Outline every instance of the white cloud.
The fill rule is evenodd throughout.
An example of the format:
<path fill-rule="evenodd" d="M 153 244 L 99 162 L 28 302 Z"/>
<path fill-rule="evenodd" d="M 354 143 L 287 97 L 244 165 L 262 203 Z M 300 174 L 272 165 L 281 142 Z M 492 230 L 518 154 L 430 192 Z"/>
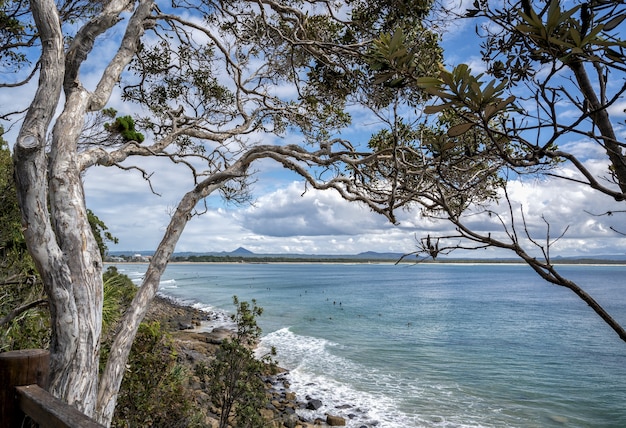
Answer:
<path fill-rule="evenodd" d="M 395 252 L 406 253 L 415 250 L 415 239 L 428 234 L 452 232 L 448 224 L 422 218 L 417 210 L 398 213 L 399 226 L 393 226 L 386 219 L 362 206 L 344 201 L 334 192 L 309 190 L 303 194 L 304 186 L 292 173 L 286 171 L 275 162 L 262 161 L 255 164 L 259 180 L 254 186 L 257 201 L 251 206 L 224 206 L 217 195 L 209 197 L 209 211 L 189 222 L 177 247 L 177 251 L 229 251 L 242 246 L 259 253 L 352 254 L 364 251 Z M 185 168 L 176 168 L 162 159 L 142 158 L 139 165 L 152 175 L 152 184 L 161 197 L 151 193 L 149 184 L 137 172 L 101 167 L 92 168 L 85 176 L 86 203 L 108 226 L 112 234 L 120 239 L 120 245 L 110 246 L 112 250 L 150 250 L 156 248 L 167 226 L 171 212 L 184 192 L 193 184 Z M 534 238 L 540 240 L 546 236 L 549 223 L 551 237 L 556 238 L 567 229 L 567 233 L 553 248 L 563 255 L 626 252 L 626 238 L 612 229 L 626 233 L 622 215 L 617 213 L 624 205 L 568 180 L 511 180 L 509 190 L 516 212 L 523 208 L 527 227 Z M 445 35 L 447 60 L 452 64 L 468 61 L 476 73 L 484 70 L 484 65 L 476 54 L 478 41 L 474 33 L 472 20 L 460 20 Z M 583 141 L 567 143 L 566 149 L 585 160 L 589 168 L 599 176 L 609 175 L 602 147 Z M 343 132 L 344 137 L 366 139 L 377 126 L 377 119 L 366 109 L 352 108 L 353 126 Z M 35 88 L 32 84 L 15 90 L 4 89 L 0 94 L 0 105 L 26 108 Z M 95 88 L 101 63 L 108 56 L 97 53 L 90 64 L 83 69 L 85 86 Z M 497 219 L 477 216 L 470 219 L 471 226 L 482 231 L 499 231 Z M 269 144 L 300 143 L 300 138 L 293 134 L 281 139 L 272 136 L 256 135 L 252 137 Z M 129 105 L 120 102 L 118 88 L 112 98 L 112 105 L 125 114 L 131 113 Z M 611 113 L 623 118 L 626 103 L 620 102 L 611 107 Z M 99 52 L 113 53 L 107 40 L 99 40 Z M 283 87 L 276 89 L 276 95 L 289 96 L 294 89 Z M 563 175 L 571 178 L 580 176 L 571 169 L 563 169 Z M 507 207 L 501 204 L 495 208 L 508 220 Z M 494 255 L 494 251 L 468 254 L 472 256 Z M 600 215 L 612 210 L 616 215 Z M 458 10 L 470 3 L 464 0 Z M 457 5 L 461 0 L 449 0 Z"/>
<path fill-rule="evenodd" d="M 258 253 L 351 254 L 368 251 L 409 253 L 415 249 L 415 240 L 429 234 L 445 234 L 453 232 L 448 224 L 422 218 L 418 210 L 398 212 L 399 226 L 394 226 L 381 216 L 360 205 L 343 201 L 335 191 L 305 190 L 304 184 L 292 178 L 285 182 L 278 169 L 262 169 L 255 204 L 242 206 L 224 206 L 217 195 L 209 197 L 209 211 L 189 222 L 177 247 L 177 251 L 231 251 L 241 246 Z M 617 213 L 621 207 L 620 203 L 571 181 L 554 179 L 512 180 L 509 184 L 509 193 L 517 219 L 516 227 L 521 239 L 526 238 L 519 214 L 523 209 L 527 230 L 537 242 L 544 242 L 549 232 L 551 240 L 568 231 L 554 246 L 552 255 L 616 254 L 626 252 L 626 238 L 611 229 L 624 232 L 623 217 Z M 106 168 L 96 168 L 88 173 L 84 181 L 89 205 L 121 241 L 110 249 L 133 250 L 154 249 L 163 235 L 169 219 L 169 214 L 190 182 L 185 171 L 159 167 L 156 160 L 144 160 L 144 167 L 156 172 L 153 178 L 155 189 L 163 193 L 160 197 L 150 194 L 148 185 L 135 173 Z M 497 233 L 502 229 L 495 217 L 477 216 L 469 218 L 469 223 L 475 230 Z M 510 252 L 457 253 L 461 256 L 513 256 Z M 507 205 L 501 203 L 492 207 L 510 224 Z M 603 215 L 607 211 L 615 212 L 613 216 Z"/>

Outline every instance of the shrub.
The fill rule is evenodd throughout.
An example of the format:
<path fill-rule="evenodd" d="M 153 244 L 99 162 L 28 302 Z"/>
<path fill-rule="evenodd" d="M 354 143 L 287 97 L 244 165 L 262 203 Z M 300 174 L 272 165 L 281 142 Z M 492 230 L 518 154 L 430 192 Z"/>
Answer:
<path fill-rule="evenodd" d="M 120 391 L 112 425 L 116 427 L 164 427 L 177 428 L 197 426 L 197 415 L 193 408 L 191 399 L 184 386 L 188 378 L 188 374 L 185 368 L 177 362 L 177 354 L 170 335 L 158 321 L 141 324 L 133 345 Z"/>
<path fill-rule="evenodd" d="M 230 317 L 237 323 L 237 330 L 232 338 L 223 341 L 217 351 L 214 359 L 208 366 L 200 365 L 196 368 L 196 374 L 204 384 L 208 394 L 219 413 L 220 418 L 219 427 L 224 428 L 230 425 L 234 427 L 259 428 L 267 426 L 267 422 L 262 417 L 260 411 L 267 403 L 264 384 L 260 376 L 268 369 L 267 365 L 273 366 L 274 362 L 271 356 L 275 354 L 274 350 L 268 355 L 259 360 L 254 355 L 254 348 L 261 334 L 261 329 L 256 323 L 256 317 L 262 315 L 262 309 L 256 305 L 256 301 L 252 299 L 252 307 L 246 302 L 240 302 L 235 295 L 233 301 L 238 311 Z"/>

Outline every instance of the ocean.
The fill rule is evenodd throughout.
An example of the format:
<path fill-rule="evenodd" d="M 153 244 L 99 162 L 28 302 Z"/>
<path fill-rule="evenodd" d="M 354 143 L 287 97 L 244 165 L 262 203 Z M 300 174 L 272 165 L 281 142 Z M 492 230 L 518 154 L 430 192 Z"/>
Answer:
<path fill-rule="evenodd" d="M 349 427 L 405 428 L 409 427 L 626 427 L 626 345 L 589 307 L 568 290 L 544 282 L 526 265 L 482 264 L 191 264 L 168 265 L 159 291 L 186 304 L 225 314 L 215 325 L 228 323 L 227 314 L 233 312 L 232 295 L 247 301 L 254 299 L 264 310 L 258 322 L 264 331 L 259 353 L 276 346 L 279 365 L 288 369 L 292 389 L 302 401 L 307 397 L 320 399 L 324 405 L 316 411 L 301 410 L 302 415 L 312 420 L 327 413 L 345 417 Z M 626 266 L 563 265 L 560 272 L 581 285 L 621 323 L 626 325 Z M 119 264 L 118 269 L 138 282 L 146 270 L 146 264 Z"/>

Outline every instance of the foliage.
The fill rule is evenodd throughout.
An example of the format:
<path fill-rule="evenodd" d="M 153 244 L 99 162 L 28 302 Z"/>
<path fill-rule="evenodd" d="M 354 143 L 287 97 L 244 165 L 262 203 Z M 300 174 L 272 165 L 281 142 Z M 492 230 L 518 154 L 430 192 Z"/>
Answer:
<path fill-rule="evenodd" d="M 547 220 L 541 238 L 529 229 L 524 208 L 517 209 L 508 192 L 508 178 L 543 177 L 566 181 L 618 201 L 626 201 L 626 158 L 623 141 L 615 129 L 620 125 L 610 115 L 626 92 L 622 76 L 626 70 L 626 42 L 623 38 L 626 8 L 623 2 L 598 1 L 573 5 L 558 0 L 493 2 L 476 0 L 463 17 L 477 20 L 476 31 L 483 39 L 481 52 L 491 78 L 473 73 L 468 65 L 460 64 L 449 70 L 443 68 L 431 75 L 416 72 L 410 46 L 399 29 L 393 34 L 382 35 L 374 44 L 370 65 L 378 74 L 378 81 L 401 90 L 415 85 L 432 96 L 435 103 L 422 109 L 430 118 L 403 131 L 404 122 L 396 117 L 390 127 L 392 131 L 382 140 L 392 155 L 381 159 L 375 178 L 381 179 L 376 187 L 364 179 L 360 185 L 393 209 L 418 204 L 426 215 L 450 222 L 455 231 L 419 239 L 416 255 L 435 258 L 440 253 L 460 249 L 500 248 L 512 251 L 547 281 L 568 288 L 587 303 L 626 342 L 626 331 L 580 286 L 561 276 L 552 262 L 555 246 L 566 233 L 567 229 L 554 235 Z M 600 170 L 578 149 L 568 144 L 577 139 L 604 152 L 605 169 Z M 399 136 L 413 135 L 415 143 L 408 151 Z M 502 213 L 482 201 L 501 202 L 506 208 Z M 490 225 L 485 231 L 476 227 L 481 223 Z M 606 215 L 613 215 L 615 210 L 607 210 Z M 381 136 L 374 143 L 381 145 Z"/>
<path fill-rule="evenodd" d="M 170 427 L 174 428 L 196 426 L 196 416 L 192 407 L 192 402 L 184 386 L 188 376 L 185 368 L 177 362 L 177 354 L 169 333 L 163 328 L 159 322 L 141 323 L 132 348 L 117 404 L 113 426 L 118 427 L 138 427 L 143 426 Z"/>
<path fill-rule="evenodd" d="M 0 281 L 6 278 L 14 276 L 25 276 L 33 272 L 34 266 L 28 253 L 22 232 L 22 222 L 19 210 L 13 175 L 13 163 L 7 142 L 2 137 L 4 131 L 0 126 L 0 243 Z"/>
<path fill-rule="evenodd" d="M 185 386 L 189 379 L 189 372 L 178 363 L 176 350 L 170 334 L 159 322 L 142 323 L 133 346 L 121 389 L 113 426 L 120 427 L 149 426 L 186 427 L 198 426 L 198 414 L 193 408 L 192 401 Z M 130 304 L 136 292 L 137 288 L 127 276 L 120 273 L 114 266 L 110 266 L 104 274 L 103 339 L 100 368 L 104 369 L 110 351 L 113 334 L 119 327 L 120 317 Z"/>
<path fill-rule="evenodd" d="M 108 248 L 105 241 L 110 242 L 117 244 L 119 240 L 110 233 L 105 223 L 101 220 L 89 209 L 87 210 L 88 221 L 92 230 L 99 249 L 102 258 L 104 259 L 108 251 Z"/>
<path fill-rule="evenodd" d="M 39 66 L 33 58 L 26 53 L 26 49 L 37 45 L 38 41 L 37 29 L 30 13 L 30 2 L 18 0 L 0 0 L 0 66 L 9 78 L 22 79 L 12 83 L 8 86 L 26 84 L 35 74 Z M 88 0 L 68 0 L 59 4 L 59 12 L 64 22 L 75 24 L 91 17 L 101 9 L 103 2 L 95 2 Z M 6 85 L 0 83 L 0 88 Z"/>
<path fill-rule="evenodd" d="M 107 270 L 103 275 L 103 336 L 106 336 L 111 330 L 115 330 L 116 325 L 123 313 L 129 306 L 137 290 L 136 285 L 131 281 L 129 277 L 118 272 L 117 268 L 113 266 L 109 266 Z"/>
<path fill-rule="evenodd" d="M 6 316 L 12 311 L 28 302 L 38 303 L 33 307 L 24 311 L 7 323 L 0 326 L 0 352 L 23 349 L 47 349 L 50 341 L 50 319 L 46 301 L 41 299 L 44 295 L 42 286 L 40 282 L 33 283 L 26 281 L 8 285 L 0 285 L 0 319 Z"/>
<path fill-rule="evenodd" d="M 264 384 L 260 376 L 268 370 L 268 365 L 273 366 L 274 363 L 270 354 L 260 359 L 255 358 L 254 348 L 261 334 L 261 329 L 256 323 L 256 318 L 262 314 L 262 309 L 256 305 L 256 301 L 252 299 L 252 307 L 247 301 L 240 302 L 235 295 L 233 301 L 238 311 L 230 317 L 237 325 L 237 330 L 232 338 L 224 339 L 216 353 L 215 358 L 208 366 L 198 365 L 195 373 L 200 377 L 220 416 L 219 428 L 225 428 L 229 426 L 250 428 L 257 427 L 261 428 L 267 426 L 259 411 L 264 407 L 267 401 Z"/>
<path fill-rule="evenodd" d="M 14 318 L 0 324 L 0 352 L 18 349 L 37 348 L 47 348 L 50 336 L 49 316 L 45 304 L 43 288 L 36 274 L 33 262 L 27 250 L 22 231 L 22 225 L 13 176 L 13 165 L 11 155 L 6 142 L 1 136 L 3 131 L 0 127 L 0 320 L 4 319 L 13 311 L 31 302 L 37 303 L 33 307 L 20 313 Z"/>
<path fill-rule="evenodd" d="M 117 133 L 126 141 L 135 141 L 139 143 L 143 142 L 145 138 L 143 134 L 137 131 L 134 119 L 131 116 L 127 115 L 125 116 L 117 117 L 113 123 L 109 123 L 105 124 L 105 129 L 112 133 Z"/>

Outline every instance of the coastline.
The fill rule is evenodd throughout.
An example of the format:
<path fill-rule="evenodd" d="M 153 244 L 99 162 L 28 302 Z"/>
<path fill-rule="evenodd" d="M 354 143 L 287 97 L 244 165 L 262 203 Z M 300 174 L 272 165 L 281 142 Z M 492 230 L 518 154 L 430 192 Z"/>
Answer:
<path fill-rule="evenodd" d="M 175 344 L 178 354 L 178 362 L 186 368 L 190 375 L 186 386 L 198 409 L 208 409 L 204 413 L 206 427 L 218 427 L 218 416 L 210 411 L 211 403 L 199 380 L 193 373 L 197 364 L 210 362 L 222 341 L 232 335 L 233 330 L 223 326 L 211 327 L 215 322 L 221 320 L 221 314 L 203 311 L 180 303 L 170 298 L 158 294 L 150 304 L 145 321 L 158 321 L 168 330 Z M 278 367 L 277 373 L 264 374 L 265 389 L 269 404 L 260 412 L 271 423 L 271 427 L 305 428 L 339 426 L 346 426 L 345 418 L 327 414 L 325 419 L 305 420 L 296 413 L 297 409 L 311 409 L 321 406 L 321 401 L 308 397 L 304 401 L 298 400 L 296 393 L 290 390 L 290 384 L 287 371 Z"/>
<path fill-rule="evenodd" d="M 500 267 L 466 267 L 462 269 L 427 266 L 425 271 L 384 266 L 359 267 L 299 265 L 290 267 L 243 265 L 219 266 L 186 264 L 173 267 L 163 279 L 162 293 L 192 307 L 224 314 L 232 313 L 230 302 L 233 293 L 246 301 L 256 297 L 265 310 L 260 320 L 264 332 L 259 352 L 277 347 L 280 364 L 290 370 L 288 377 L 291 388 L 302 401 L 307 395 L 323 400 L 324 406 L 316 411 L 296 410 L 311 420 L 328 412 L 345 416 L 349 428 L 375 427 L 435 426 L 434 419 L 479 426 L 539 426 L 550 415 L 564 415 L 572 421 L 588 420 L 615 422 L 625 414 L 614 403 L 623 397 L 594 382 L 570 378 L 566 373 L 597 374 L 592 365 L 599 360 L 612 376 L 598 375 L 604 384 L 620 389 L 623 367 L 613 367 L 616 358 L 602 350 L 608 340 L 593 331 L 594 322 L 583 322 L 589 315 L 588 308 L 569 304 L 573 297 L 564 290 L 544 286 L 529 269 Z M 621 315 L 624 299 L 618 299 L 623 277 L 622 269 L 612 267 L 597 269 L 573 267 L 565 272 L 592 284 L 599 297 L 614 298 Z M 519 388 L 546 396 L 565 388 L 577 390 L 579 384 L 583 392 L 572 392 L 572 400 L 606 411 L 606 415 L 547 399 L 529 406 L 519 404 L 515 391 Z M 572 349 L 571 342 L 582 352 L 580 356 L 567 354 L 576 367 L 554 368 L 544 361 L 561 361 L 561 353 Z M 121 269 L 138 283 L 146 265 Z M 495 394 L 483 386 L 491 376 L 503 387 Z M 533 373 L 540 373 L 542 379 L 564 379 L 562 383 L 537 384 Z M 576 332 L 564 342 L 562 333 L 571 324 Z M 493 350 L 474 345 L 485 342 L 498 344 Z M 565 304 L 572 308 L 567 317 L 559 311 Z M 595 393 L 607 395 L 611 400 L 594 399 Z M 332 304 L 335 298 L 344 303 L 342 309 Z M 540 360 L 529 358 L 531 352 L 543 356 Z M 484 310 L 483 301 L 491 301 L 489 311 Z M 513 302 L 520 314 L 510 314 Z M 433 313 L 446 314 L 446 318 L 435 317 L 433 326 Z M 344 405 L 353 405 L 349 410 L 338 409 Z M 503 413 L 491 412 L 492 409 L 506 409 Z M 588 354 L 593 356 L 590 370 L 588 360 Z M 514 374 L 508 373 L 513 361 Z M 482 376 L 485 366 L 489 376 Z M 572 320 L 562 326 L 561 320 Z"/>
<path fill-rule="evenodd" d="M 448 265 L 452 266 L 475 265 L 499 265 L 506 266 L 517 265 L 526 266 L 526 262 L 515 260 L 502 260 L 486 259 L 421 261 L 409 260 L 396 261 L 392 260 L 343 260 L 339 261 L 327 260 L 320 261 L 301 259 L 297 259 L 292 261 L 239 261 L 235 260 L 229 261 L 169 261 L 168 264 L 177 265 L 232 265 L 243 264 L 296 265 L 300 264 L 307 265 L 311 264 L 322 265 L 434 265 Z M 616 260 L 597 260 L 582 259 L 578 260 L 559 260 L 553 261 L 553 266 L 626 266 L 626 261 Z M 150 261 L 106 261 L 104 265 L 147 265 Z"/>

